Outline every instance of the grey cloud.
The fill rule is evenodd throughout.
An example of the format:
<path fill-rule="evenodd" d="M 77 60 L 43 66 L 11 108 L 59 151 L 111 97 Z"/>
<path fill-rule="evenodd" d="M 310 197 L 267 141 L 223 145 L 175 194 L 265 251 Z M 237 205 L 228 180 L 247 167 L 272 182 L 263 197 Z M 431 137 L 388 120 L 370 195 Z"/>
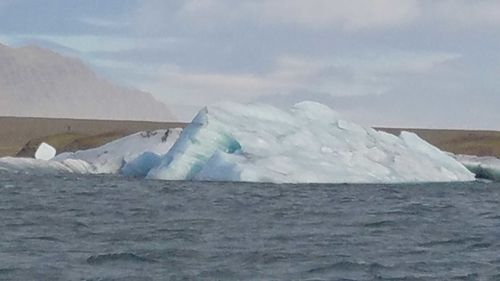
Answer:
<path fill-rule="evenodd" d="M 269 95 L 256 100 L 260 102 L 267 102 L 282 106 L 288 106 L 302 100 L 307 99 L 322 102 L 351 118 L 365 125 L 398 127 L 403 125 L 411 127 L 444 128 L 493 129 L 499 129 L 500 117 L 498 110 L 500 103 L 500 95 L 498 91 L 500 81 L 486 77 L 491 69 L 482 69 L 472 65 L 468 59 L 460 58 L 438 66 L 429 71 L 420 73 L 396 73 L 388 79 L 392 82 L 386 92 L 380 95 L 371 94 L 354 96 L 333 96 L 328 93 L 318 92 L 297 91 L 289 95 Z M 479 86 L 477 80 L 485 84 Z"/>
<path fill-rule="evenodd" d="M 53 33 L 43 38 L 45 46 L 55 49 L 69 48 L 108 77 L 150 91 L 187 119 L 202 105 L 223 99 L 242 101 L 267 101 L 279 103 L 310 99 L 321 100 L 340 108 L 352 117 L 381 124 L 394 122 L 425 126 L 483 126 L 481 119 L 489 119 L 487 127 L 497 123 L 499 114 L 493 105 L 498 105 L 500 61 L 497 51 L 500 47 L 500 3 L 493 0 L 476 1 L 458 0 L 365 0 L 285 0 L 241 0 L 178 0 L 104 1 L 104 11 L 92 12 L 93 1 L 72 3 L 57 0 L 61 12 L 67 11 L 68 17 L 39 24 L 33 19 L 22 25 L 0 20 L 4 33 Z M 451 118 L 461 111 L 475 117 L 468 123 L 459 118 Z M 36 6 L 35 0 L 27 0 L 26 5 Z M 69 9 L 73 4 L 82 10 Z"/>

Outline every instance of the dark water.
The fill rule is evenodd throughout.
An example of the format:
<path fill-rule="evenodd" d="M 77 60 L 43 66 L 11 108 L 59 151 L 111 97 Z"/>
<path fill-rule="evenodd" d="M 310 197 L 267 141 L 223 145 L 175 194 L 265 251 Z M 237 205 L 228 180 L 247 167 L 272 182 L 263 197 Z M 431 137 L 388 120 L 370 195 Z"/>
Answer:
<path fill-rule="evenodd" d="M 470 183 L 408 185 L 287 185 L 143 181 L 104 176 L 31 176 L 0 173 L 0 280 L 500 280 L 500 184 Z"/>

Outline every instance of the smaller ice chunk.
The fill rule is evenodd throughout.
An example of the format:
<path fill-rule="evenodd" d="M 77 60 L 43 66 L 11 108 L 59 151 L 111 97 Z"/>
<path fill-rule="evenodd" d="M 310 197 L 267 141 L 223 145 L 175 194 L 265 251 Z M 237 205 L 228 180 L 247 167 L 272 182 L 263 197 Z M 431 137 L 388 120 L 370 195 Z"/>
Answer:
<path fill-rule="evenodd" d="M 56 149 L 50 145 L 44 142 L 42 142 L 39 146 L 35 153 L 35 159 L 41 160 L 45 160 L 47 161 L 53 159 L 56 155 Z"/>
<path fill-rule="evenodd" d="M 10 171 L 8 172 L 35 174 L 56 174 L 61 172 L 72 173 L 79 173 L 83 174 L 88 173 L 95 173 L 93 167 L 88 163 L 82 160 L 69 159 L 62 161 L 46 160 L 27 158 L 3 157 L 5 158 L 0 158 L 0 170 Z"/>
<path fill-rule="evenodd" d="M 469 155 L 456 155 L 450 154 L 450 156 L 454 158 L 461 163 L 468 169 L 476 175 L 476 178 L 486 179 L 496 181 L 500 181 L 500 159 L 495 157 L 481 157 Z"/>
<path fill-rule="evenodd" d="M 183 129 L 177 128 L 174 129 L 160 130 L 139 132 L 116 140 L 99 147 L 91 149 L 68 153 L 63 153 L 57 156 L 54 160 L 59 161 L 63 161 L 69 159 L 83 160 L 93 166 L 96 173 L 111 174 L 118 174 L 124 166 L 133 161 L 144 153 L 149 152 L 159 155 L 167 153 L 171 147 L 176 141 Z"/>
<path fill-rule="evenodd" d="M 140 132 L 111 142 L 96 148 L 74 152 L 69 152 L 60 154 L 55 157 L 55 149 L 51 150 L 47 144 L 42 144 L 36 153 L 37 159 L 27 158 L 14 158 L 10 157 L 0 158 L 0 170 L 4 170 L 14 172 L 26 172 L 36 174 L 40 174 L 65 172 L 87 174 L 121 173 L 122 169 L 127 175 L 134 176 L 145 175 L 153 167 L 159 164 L 159 157 L 167 152 L 177 139 L 182 129 L 169 129 L 165 130 L 161 130 Z"/>

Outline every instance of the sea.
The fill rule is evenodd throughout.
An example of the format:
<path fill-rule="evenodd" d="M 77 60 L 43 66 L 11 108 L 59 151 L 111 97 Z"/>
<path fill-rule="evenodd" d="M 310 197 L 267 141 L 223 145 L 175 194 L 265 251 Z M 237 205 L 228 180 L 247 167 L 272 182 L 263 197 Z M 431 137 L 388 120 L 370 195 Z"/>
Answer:
<path fill-rule="evenodd" d="M 109 175 L 87 176 L 70 174 L 42 175 L 0 172 L 0 280 L 500 280 L 500 184 L 483 182 L 406 184 L 288 184 L 197 182 L 176 182 L 132 179 Z"/>

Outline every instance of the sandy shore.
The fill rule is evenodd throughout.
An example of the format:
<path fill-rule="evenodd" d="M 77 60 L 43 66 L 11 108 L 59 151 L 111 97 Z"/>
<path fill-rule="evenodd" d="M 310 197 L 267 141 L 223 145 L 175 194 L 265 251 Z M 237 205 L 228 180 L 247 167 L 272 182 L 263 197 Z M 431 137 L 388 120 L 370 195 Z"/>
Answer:
<path fill-rule="evenodd" d="M 0 117 L 0 156 L 32 156 L 39 143 L 45 141 L 56 147 L 59 152 L 91 148 L 96 147 L 113 140 L 139 131 L 180 127 L 184 127 L 186 123 L 172 123 L 133 121 L 85 120 L 75 119 L 27 118 L 19 117 Z M 460 154 L 467 154 L 483 156 L 493 156 L 500 157 L 500 131 L 447 130 L 384 128 L 379 129 L 396 134 L 403 130 L 411 131 L 443 150 Z"/>

